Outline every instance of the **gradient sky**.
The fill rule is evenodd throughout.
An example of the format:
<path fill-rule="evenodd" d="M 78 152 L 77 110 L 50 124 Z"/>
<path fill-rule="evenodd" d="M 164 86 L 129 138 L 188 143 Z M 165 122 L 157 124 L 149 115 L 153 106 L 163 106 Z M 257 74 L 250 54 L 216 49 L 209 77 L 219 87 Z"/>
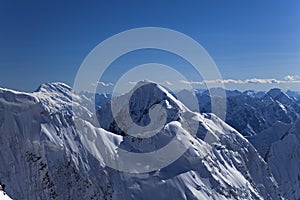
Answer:
<path fill-rule="evenodd" d="M 181 32 L 191 37 L 200 43 L 215 61 L 224 79 L 240 80 L 244 83 L 231 83 L 225 85 L 230 89 L 247 89 L 266 90 L 272 87 L 280 87 L 284 89 L 300 90 L 299 78 L 300 72 L 300 0 L 256 0 L 248 1 L 236 0 L 216 1 L 212 0 L 186 1 L 90 1 L 45 1 L 36 0 L 16 1 L 0 0 L 0 86 L 20 90 L 33 91 L 42 83 L 46 82 L 59 81 L 72 85 L 78 69 L 86 56 L 94 47 L 107 38 L 122 31 L 134 28 L 152 26 L 170 28 Z M 267 79 L 273 79 L 286 82 L 272 84 L 263 82 Z M 254 78 L 258 79 L 257 84 L 245 80 Z M 143 55 L 138 59 L 143 60 Z M 111 77 L 113 83 L 115 78 Z M 105 79 L 109 81 L 110 77 Z"/>

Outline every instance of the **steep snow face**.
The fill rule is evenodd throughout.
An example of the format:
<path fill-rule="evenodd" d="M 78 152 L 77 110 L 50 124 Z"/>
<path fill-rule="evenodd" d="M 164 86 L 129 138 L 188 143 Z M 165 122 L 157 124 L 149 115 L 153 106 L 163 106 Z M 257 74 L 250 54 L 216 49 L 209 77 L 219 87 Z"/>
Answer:
<path fill-rule="evenodd" d="M 40 91 L 32 94 L 18 92 L 2 89 L 0 91 L 0 144 L 1 148 L 0 155 L 0 182 L 5 185 L 5 191 L 14 199 L 73 199 L 77 197 L 80 199 L 88 199 L 96 197 L 103 200 L 108 194 L 110 190 L 110 184 L 104 169 L 99 165 L 94 163 L 98 161 L 85 151 L 82 147 L 78 133 L 73 125 L 73 119 L 70 107 L 71 97 L 79 97 L 71 93 L 70 88 L 60 83 L 46 84 L 47 88 L 42 86 Z M 95 176 L 98 181 L 91 181 Z M 98 174 L 99 171 L 103 172 Z"/>
<path fill-rule="evenodd" d="M 260 154 L 266 161 L 268 156 L 268 155 L 270 152 L 271 145 L 275 142 L 279 141 L 280 140 L 286 135 L 293 125 L 291 124 L 287 124 L 279 121 L 272 126 L 264 130 L 260 133 L 256 135 L 247 138 L 253 144 Z"/>
<path fill-rule="evenodd" d="M 270 128 L 258 135 L 249 138 L 250 140 L 257 148 L 264 157 L 279 184 L 285 198 L 288 199 L 299 199 L 300 197 L 300 143 L 300 119 L 298 119 L 294 125 L 288 124 L 278 123 L 274 126 Z"/>
<path fill-rule="evenodd" d="M 135 90 L 131 92 L 130 105 L 131 117 L 136 124 L 145 125 L 150 124 L 149 113 L 154 104 L 160 104 L 165 111 L 167 120 L 158 134 L 149 138 L 136 138 L 121 131 L 109 112 L 109 104 L 103 104 L 98 112 L 98 122 L 91 109 L 87 95 L 82 96 L 72 93 L 70 87 L 62 83 L 43 84 L 36 93 L 23 93 L 0 88 L 0 178 L 1 184 L 5 184 L 5 191 L 14 199 L 163 199 L 282 199 L 277 184 L 267 165 L 254 148 L 242 135 L 214 115 L 210 114 L 201 114 L 192 112 L 163 88 L 156 84 L 137 85 Z M 165 167 L 151 172 L 139 174 L 128 173 L 115 170 L 107 166 L 103 150 L 110 155 L 114 156 L 118 147 L 138 153 L 148 152 L 161 148 L 170 141 L 178 130 L 185 134 L 189 146 L 185 153 L 176 161 Z M 129 98 L 125 95 L 113 99 L 119 105 Z M 117 107 L 117 116 L 123 117 L 122 106 Z M 193 124 L 197 124 L 196 135 L 192 129 Z M 97 127 L 99 124 L 107 130 Z"/>
<path fill-rule="evenodd" d="M 284 197 L 288 199 L 300 199 L 300 170 L 299 165 L 300 167 L 300 148 L 299 137 L 294 134 L 288 134 L 285 138 L 273 144 L 272 144 L 269 157 L 268 158 L 268 162 L 271 169 L 275 177 L 278 181 L 283 192 Z M 281 164 L 285 162 L 285 165 Z"/>

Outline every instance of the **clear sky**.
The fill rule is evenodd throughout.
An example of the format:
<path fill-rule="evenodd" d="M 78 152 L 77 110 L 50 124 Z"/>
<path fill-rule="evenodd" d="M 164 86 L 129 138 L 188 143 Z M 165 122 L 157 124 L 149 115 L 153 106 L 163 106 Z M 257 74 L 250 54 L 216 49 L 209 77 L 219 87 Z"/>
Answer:
<path fill-rule="evenodd" d="M 87 54 L 99 43 L 109 37 L 122 31 L 134 28 L 152 26 L 170 28 L 181 32 L 193 38 L 203 46 L 215 61 L 222 75 L 225 80 L 232 79 L 231 83 L 225 85 L 230 89 L 250 89 L 265 90 L 271 87 L 279 87 L 286 89 L 300 90 L 299 78 L 300 72 L 300 0 L 254 0 L 250 1 L 230 0 L 164 1 L 85 1 L 57 0 L 49 1 L 31 0 L 21 1 L 0 0 L 0 87 L 4 87 L 28 91 L 33 91 L 42 83 L 46 82 L 59 81 L 72 85 L 77 71 Z M 277 82 L 272 85 L 268 82 Z M 115 81 L 111 76 L 111 82 Z M 190 80 L 195 82 L 200 80 Z"/>

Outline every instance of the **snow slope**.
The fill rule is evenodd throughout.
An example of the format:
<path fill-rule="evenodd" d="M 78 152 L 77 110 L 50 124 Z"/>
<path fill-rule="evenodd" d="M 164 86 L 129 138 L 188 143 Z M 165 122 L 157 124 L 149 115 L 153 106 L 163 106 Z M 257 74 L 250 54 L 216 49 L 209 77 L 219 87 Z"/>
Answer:
<path fill-rule="evenodd" d="M 109 107 L 113 101 L 120 103 L 129 97 L 125 95 L 115 98 L 97 109 L 97 119 L 94 114 L 87 98 L 72 92 L 70 87 L 62 83 L 49 83 L 41 86 L 36 93 L 26 93 L 0 88 L 0 182 L 6 186 L 5 191 L 14 199 L 147 199 L 282 199 L 278 185 L 267 164 L 252 145 L 239 133 L 216 116 L 212 114 L 202 114 L 191 112 L 188 108 L 160 86 L 154 83 L 147 83 L 140 88 L 131 99 L 130 115 L 136 124 L 144 125 L 151 124 L 148 113 L 153 108 L 154 104 L 159 104 L 164 110 L 167 118 L 160 132 L 155 136 L 148 138 L 137 138 L 127 134 L 120 128 L 111 115 Z M 148 152 L 162 148 L 166 144 L 175 136 L 177 132 L 184 133 L 189 147 L 181 157 L 166 167 L 152 171 L 138 174 L 118 171 L 108 167 L 105 157 L 107 153 L 113 157 L 116 155 L 116 147 L 138 153 Z M 123 106 L 117 107 L 119 122 L 126 121 Z M 132 167 L 137 164 L 132 161 Z M 157 162 L 157 158 L 150 158 Z M 197 130 L 192 129 L 197 126 Z"/>
<path fill-rule="evenodd" d="M 288 199 L 300 199 L 300 119 L 298 119 L 295 124 L 284 124 L 279 122 L 274 126 L 259 134 L 250 138 L 249 139 L 258 150 L 264 157 L 276 179 L 277 180 L 285 198 Z"/>
<path fill-rule="evenodd" d="M 8 195 L 3 193 L 4 192 L 0 192 L 0 199 L 3 200 L 11 200 L 11 199 Z"/>

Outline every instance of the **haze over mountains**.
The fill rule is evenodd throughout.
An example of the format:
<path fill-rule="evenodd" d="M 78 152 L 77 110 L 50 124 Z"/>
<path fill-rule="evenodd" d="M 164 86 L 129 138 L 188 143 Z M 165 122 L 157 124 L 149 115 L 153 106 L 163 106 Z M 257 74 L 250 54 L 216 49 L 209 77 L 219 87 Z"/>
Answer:
<path fill-rule="evenodd" d="M 126 100 L 126 95 L 112 98 L 109 94 L 100 94 L 92 95 L 88 93 L 75 94 L 68 85 L 61 83 L 50 83 L 41 85 L 35 93 L 19 92 L 7 89 L 0 89 L 0 181 L 8 195 L 14 199 L 184 199 L 300 199 L 300 119 L 300 100 L 298 94 L 290 91 L 286 93 L 276 88 L 266 93 L 227 91 L 227 116 L 224 122 L 215 115 L 210 113 L 210 97 L 207 91 L 196 92 L 201 114 L 193 111 L 193 105 L 189 108 L 189 101 L 181 102 L 159 85 L 150 81 L 141 87 L 135 86 L 140 89 L 131 100 L 130 114 L 135 123 L 144 126 L 150 123 L 149 112 L 155 104 L 159 104 L 166 112 L 166 122 L 157 135 L 149 138 L 136 138 L 121 130 L 110 112 L 111 105 L 115 103 L 118 105 Z M 138 153 L 150 152 L 162 148 L 174 138 L 177 133 L 182 134 L 188 143 L 188 148 L 180 158 L 166 167 L 149 172 L 139 173 L 122 172 L 109 167 L 105 161 L 105 152 L 114 157 L 116 151 L 115 146 Z M 125 115 L 121 105 L 117 113 L 118 119 L 125 121 Z M 93 101 L 95 102 L 97 115 L 93 114 Z M 106 141 L 104 147 L 97 146 L 102 141 Z"/>

